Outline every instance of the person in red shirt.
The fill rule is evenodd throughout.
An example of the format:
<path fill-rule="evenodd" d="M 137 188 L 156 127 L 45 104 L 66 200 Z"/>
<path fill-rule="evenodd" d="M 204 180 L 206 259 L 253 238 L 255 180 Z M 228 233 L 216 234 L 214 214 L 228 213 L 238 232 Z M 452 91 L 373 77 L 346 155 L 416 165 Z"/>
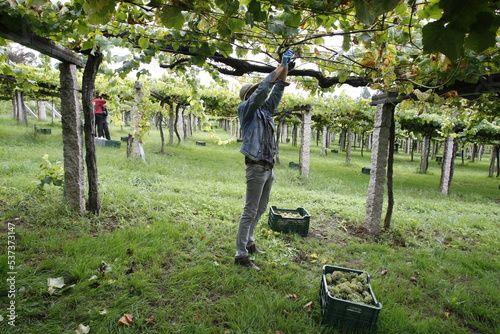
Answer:
<path fill-rule="evenodd" d="M 95 121 L 97 128 L 97 136 L 100 137 L 105 137 L 109 140 L 110 140 L 109 129 L 107 132 L 107 126 L 106 119 L 107 115 L 108 114 L 103 111 L 103 107 L 107 102 L 106 100 L 102 99 L 102 97 L 101 96 L 97 96 L 93 101 L 94 103 L 94 107 Z"/>

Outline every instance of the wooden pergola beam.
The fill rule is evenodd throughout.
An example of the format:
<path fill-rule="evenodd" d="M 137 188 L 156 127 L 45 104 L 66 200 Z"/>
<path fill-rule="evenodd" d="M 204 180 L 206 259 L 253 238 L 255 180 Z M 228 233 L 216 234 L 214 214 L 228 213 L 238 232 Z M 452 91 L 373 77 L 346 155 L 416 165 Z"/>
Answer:
<path fill-rule="evenodd" d="M 51 40 L 37 35 L 27 29 L 21 23 L 21 27 L 16 31 L 12 30 L 0 23 L 0 36 L 7 39 L 15 42 L 46 55 L 66 63 L 73 64 L 83 69 L 84 65 L 81 56 L 68 49 L 57 44 Z M 2 18 L 1 14 L 0 18 Z"/>

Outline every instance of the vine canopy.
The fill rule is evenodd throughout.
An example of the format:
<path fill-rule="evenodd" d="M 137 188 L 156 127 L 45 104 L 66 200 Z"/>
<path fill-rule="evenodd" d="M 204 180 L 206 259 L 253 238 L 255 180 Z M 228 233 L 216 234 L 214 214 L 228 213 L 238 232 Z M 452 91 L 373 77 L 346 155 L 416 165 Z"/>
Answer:
<path fill-rule="evenodd" d="M 253 72 L 268 73 L 273 69 L 286 49 L 291 48 L 297 51 L 297 65 L 288 75 L 299 78 L 300 84 L 310 90 L 325 89 L 345 83 L 355 86 L 370 86 L 375 89 L 392 90 L 408 93 L 416 87 L 431 87 L 450 84 L 458 80 L 475 83 L 480 76 L 496 72 L 500 66 L 498 51 L 499 18 L 500 2 L 496 0 L 377 0 L 261 0 L 126 0 L 76 0 L 55 2 L 47 0 L 0 0 L 0 31 L 27 29 L 80 53 L 106 52 L 109 61 L 114 57 L 111 51 L 117 47 L 130 49 L 130 57 L 120 69 L 122 74 L 156 58 L 164 67 L 173 68 L 187 64 L 210 67 L 221 73 L 241 76 Z M 6 41 L 0 38 L 0 45 Z"/>

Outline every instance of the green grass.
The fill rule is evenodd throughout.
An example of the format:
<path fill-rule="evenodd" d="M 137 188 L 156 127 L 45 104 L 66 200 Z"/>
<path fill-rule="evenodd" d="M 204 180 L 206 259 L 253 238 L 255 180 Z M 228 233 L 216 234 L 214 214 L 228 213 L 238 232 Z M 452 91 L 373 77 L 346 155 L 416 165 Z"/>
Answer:
<path fill-rule="evenodd" d="M 296 169 L 288 168 L 288 161 L 298 162 L 298 148 L 282 143 L 270 205 L 282 208 L 305 207 L 312 215 L 309 237 L 293 235 L 267 235 L 267 213 L 258 228 L 258 243 L 268 254 L 255 256 L 255 262 L 264 270 L 257 272 L 234 265 L 235 235 L 244 200 L 245 185 L 243 156 L 238 152 L 239 143 L 218 146 L 206 132 L 200 132 L 179 145 L 167 146 L 165 154 L 158 154 L 160 143 L 158 131 L 152 130 L 145 144 L 147 163 L 126 159 L 125 148 L 96 147 L 102 210 L 98 215 L 73 213 L 64 203 L 62 188 L 51 186 L 41 192 L 37 189 L 40 163 L 44 154 L 53 162 L 63 159 L 60 122 L 38 122 L 38 126 L 52 128 L 52 135 L 33 135 L 33 125 L 20 125 L 4 116 L 0 120 L 0 216 L 2 220 L 2 240 L 7 241 L 8 222 L 15 224 L 16 298 L 16 327 L 9 326 L 5 311 L 9 301 L 7 284 L 0 285 L 1 333 L 73 333 L 79 324 L 89 325 L 92 333 L 288 333 L 343 333 L 333 328 L 321 325 L 321 309 L 318 295 L 323 263 L 363 270 L 370 272 L 375 295 L 383 305 L 377 324 L 377 333 L 499 333 L 500 275 L 498 230 L 500 226 L 499 179 L 488 178 L 488 156 L 473 164 L 457 159 L 451 196 L 438 192 L 440 172 L 438 164 L 431 161 L 428 174 L 418 174 L 418 157 L 413 163 L 406 154 L 395 155 L 395 205 L 391 229 L 376 238 L 365 235 L 362 229 L 369 176 L 361 173 L 361 168 L 370 166 L 370 153 L 354 150 L 351 165 L 345 166 L 343 153 L 320 156 L 318 147 L 312 146 L 310 178 L 301 178 Z M 7 245 L 3 241 L 0 253 L 0 275 L 3 282 L 7 280 Z M 48 294 L 47 278 L 63 277 L 67 287 Z M 118 326 L 117 321 L 125 312 L 136 315 L 132 326 Z M 129 128 L 110 127 L 115 140 L 129 133 Z M 103 261 L 111 266 L 112 272 L 104 274 L 97 271 Z M 313 304 L 311 313 L 302 308 L 311 300 Z M 195 146 L 195 140 L 206 140 L 207 146 Z M 218 130 L 218 136 L 226 140 L 230 136 Z"/>

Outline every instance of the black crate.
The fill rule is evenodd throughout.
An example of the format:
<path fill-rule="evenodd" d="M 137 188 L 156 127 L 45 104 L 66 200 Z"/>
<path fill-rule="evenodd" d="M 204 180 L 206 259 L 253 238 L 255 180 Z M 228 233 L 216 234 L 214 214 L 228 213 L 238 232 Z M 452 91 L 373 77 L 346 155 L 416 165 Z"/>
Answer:
<path fill-rule="evenodd" d="M 301 207 L 294 209 L 278 209 L 275 205 L 270 207 L 268 223 L 270 228 L 274 231 L 280 232 L 287 233 L 291 232 L 296 233 L 302 236 L 307 236 L 309 228 L 310 219 L 310 215 L 307 210 Z M 284 217 L 282 213 L 296 213 L 300 214 L 301 218 L 292 218 Z"/>
<path fill-rule="evenodd" d="M 363 331 L 374 330 L 382 305 L 377 300 L 370 285 L 369 291 L 373 299 L 375 305 L 367 305 L 336 298 L 331 295 L 327 288 L 326 274 L 336 271 L 352 272 L 360 274 L 364 271 L 354 269 L 325 265 L 323 268 L 323 272 L 321 280 L 320 293 L 320 300 L 322 312 L 322 324 Z M 368 274 L 368 284 L 370 284 L 370 278 Z"/>
<path fill-rule="evenodd" d="M 109 140 L 105 141 L 105 142 L 104 146 L 109 147 L 120 148 L 121 146 L 121 141 Z"/>
<path fill-rule="evenodd" d="M 51 135 L 51 129 L 45 128 L 36 128 L 36 132 L 43 134 L 50 135 Z"/>
<path fill-rule="evenodd" d="M 365 174 L 370 175 L 371 171 L 371 168 L 366 167 L 362 167 L 362 173 Z"/>

